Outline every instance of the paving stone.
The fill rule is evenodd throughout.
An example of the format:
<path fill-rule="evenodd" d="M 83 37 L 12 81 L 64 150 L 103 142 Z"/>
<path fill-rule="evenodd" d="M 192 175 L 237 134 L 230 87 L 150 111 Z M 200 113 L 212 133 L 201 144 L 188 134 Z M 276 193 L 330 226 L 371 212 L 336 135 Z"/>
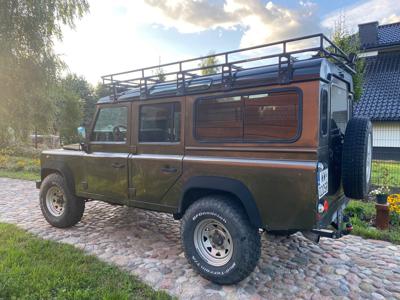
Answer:
<path fill-rule="evenodd" d="M 320 244 L 316 245 L 305 239 L 300 233 L 287 237 L 276 237 L 263 235 L 261 256 L 259 264 L 249 278 L 236 285 L 222 286 L 211 283 L 200 276 L 191 268 L 184 256 L 179 233 L 181 225 L 168 214 L 158 213 L 132 208 L 111 205 L 96 201 L 87 202 L 83 220 L 72 228 L 64 229 L 53 228 L 43 218 L 38 203 L 38 193 L 33 182 L 28 181 L 0 178 L 0 222 L 12 223 L 42 238 L 74 245 L 105 261 L 116 265 L 136 276 L 156 289 L 161 289 L 181 299 L 337 299 L 400 299 L 400 247 L 386 242 L 364 239 L 350 235 L 338 240 L 322 238 Z"/>

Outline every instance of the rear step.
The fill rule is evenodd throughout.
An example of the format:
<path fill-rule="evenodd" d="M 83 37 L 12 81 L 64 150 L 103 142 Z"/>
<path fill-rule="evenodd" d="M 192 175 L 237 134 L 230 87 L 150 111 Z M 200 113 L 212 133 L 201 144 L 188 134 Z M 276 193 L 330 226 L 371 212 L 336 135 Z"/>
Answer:
<path fill-rule="evenodd" d="M 305 237 L 313 242 L 318 243 L 320 239 L 320 237 L 324 237 L 336 239 L 340 238 L 345 235 L 347 235 L 351 232 L 353 228 L 351 222 L 350 224 L 348 216 L 343 216 L 342 222 L 346 224 L 344 228 L 340 230 L 341 226 L 342 225 L 332 221 L 331 225 L 334 229 L 335 230 L 321 229 L 314 229 L 310 231 L 301 232 Z"/>

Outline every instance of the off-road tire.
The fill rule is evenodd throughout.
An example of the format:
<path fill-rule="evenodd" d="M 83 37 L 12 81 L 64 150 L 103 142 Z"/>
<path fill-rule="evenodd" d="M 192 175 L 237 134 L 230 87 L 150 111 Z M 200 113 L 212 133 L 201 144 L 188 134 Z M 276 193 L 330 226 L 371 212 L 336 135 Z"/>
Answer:
<path fill-rule="evenodd" d="M 41 185 L 40 194 L 40 205 L 42 213 L 45 218 L 50 225 L 60 228 L 65 228 L 70 227 L 74 225 L 80 221 L 83 215 L 85 207 L 85 200 L 74 195 L 73 194 L 68 187 L 68 186 L 64 177 L 57 173 L 53 173 L 46 177 L 43 181 Z M 64 206 L 64 210 L 60 216 L 56 216 L 50 212 L 46 204 L 46 196 L 49 189 L 54 186 L 58 187 L 62 192 L 64 196 L 65 202 Z"/>
<path fill-rule="evenodd" d="M 184 249 L 185 255 L 195 270 L 203 277 L 217 284 L 234 284 L 246 278 L 254 269 L 259 259 L 261 251 L 261 243 L 259 230 L 250 224 L 249 220 L 242 207 L 232 199 L 222 196 L 217 195 L 213 196 L 208 196 L 198 200 L 187 209 L 182 219 L 181 226 L 181 237 Z M 199 253 L 195 246 L 194 238 L 196 227 L 203 221 L 209 219 L 216 220 L 225 226 L 232 238 L 233 248 L 231 259 L 221 266 L 214 266 L 208 263 Z"/>
<path fill-rule="evenodd" d="M 342 157 L 342 180 L 344 192 L 347 197 L 355 199 L 363 199 L 367 196 L 369 188 L 371 176 L 371 156 L 368 160 L 368 145 L 370 142 L 370 151 L 372 151 L 372 125 L 368 118 L 353 118 L 348 121 L 344 138 Z M 369 169 L 369 176 L 367 173 L 367 166 Z"/>

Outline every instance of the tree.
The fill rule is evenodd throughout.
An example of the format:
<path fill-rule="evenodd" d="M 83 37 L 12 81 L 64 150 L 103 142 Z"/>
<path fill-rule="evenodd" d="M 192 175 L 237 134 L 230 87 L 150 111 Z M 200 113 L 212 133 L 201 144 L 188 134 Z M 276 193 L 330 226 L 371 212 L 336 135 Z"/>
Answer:
<path fill-rule="evenodd" d="M 158 78 L 158 81 L 161 82 L 165 82 L 166 78 L 166 76 L 164 72 L 163 67 L 162 69 L 161 67 L 157 69 L 155 73 Z"/>
<path fill-rule="evenodd" d="M 220 73 L 220 67 L 215 67 L 215 65 L 219 64 L 219 62 L 216 56 L 212 56 L 216 53 L 212 51 L 210 53 L 209 51 L 208 57 L 202 59 L 200 63 L 199 62 L 199 67 L 206 68 L 201 70 L 201 74 L 204 75 L 208 75 L 217 74 L 219 71 Z"/>
<path fill-rule="evenodd" d="M 23 140 L 34 129 L 48 130 L 54 116 L 54 106 L 51 101 L 57 86 L 60 72 L 64 65 L 53 50 L 54 39 L 62 39 L 62 24 L 74 28 L 74 22 L 77 18 L 81 18 L 88 10 L 89 6 L 87 0 L 66 0 L 62 1 L 46 0 L 22 0 L 17 1 L 7 0 L 0 2 L 0 89 L 1 93 L 0 104 L 0 133 L 0 144 L 7 143 L 11 131 L 17 139 Z"/>
<path fill-rule="evenodd" d="M 359 38 L 358 33 L 352 34 L 348 29 L 346 24 L 346 20 L 344 15 L 340 15 L 338 20 L 335 23 L 334 30 L 332 36 L 332 41 L 347 54 L 354 53 L 359 55 L 360 49 L 360 42 Z M 355 64 L 355 68 L 356 74 L 353 75 L 354 95 L 355 102 L 359 100 L 362 94 L 363 77 L 364 67 L 364 60 L 358 58 Z"/>
<path fill-rule="evenodd" d="M 77 76 L 76 74 L 69 74 L 64 80 L 64 88 L 72 93 L 78 97 L 81 103 L 82 113 L 82 118 L 80 121 L 81 125 L 87 127 L 89 126 L 95 110 L 95 105 L 97 101 L 94 90 L 92 86 L 85 78 L 81 76 Z"/>
<path fill-rule="evenodd" d="M 82 78 L 73 74 L 71 75 L 67 75 L 65 78 L 61 79 L 58 88 L 58 93 L 56 101 L 56 108 L 57 106 L 55 126 L 60 135 L 60 138 L 63 144 L 67 144 L 76 142 L 80 139 L 77 134 L 77 127 L 81 126 L 85 103 L 83 97 L 92 97 L 91 92 L 88 87 L 87 82 Z"/>

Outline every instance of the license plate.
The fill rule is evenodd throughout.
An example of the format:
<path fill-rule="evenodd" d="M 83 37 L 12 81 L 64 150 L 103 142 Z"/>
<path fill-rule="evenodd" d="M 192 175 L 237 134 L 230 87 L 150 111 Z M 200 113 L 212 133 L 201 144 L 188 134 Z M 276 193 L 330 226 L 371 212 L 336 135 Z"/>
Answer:
<path fill-rule="evenodd" d="M 324 169 L 318 173 L 318 191 L 319 199 L 328 193 L 328 169 Z"/>

